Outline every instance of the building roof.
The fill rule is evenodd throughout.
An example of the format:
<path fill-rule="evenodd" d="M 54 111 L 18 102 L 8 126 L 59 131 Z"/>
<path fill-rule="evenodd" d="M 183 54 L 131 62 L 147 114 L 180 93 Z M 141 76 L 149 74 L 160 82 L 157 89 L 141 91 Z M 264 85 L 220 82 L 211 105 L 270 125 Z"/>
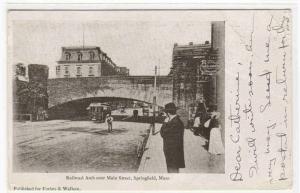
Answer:
<path fill-rule="evenodd" d="M 95 49 L 99 49 L 100 51 L 100 47 L 96 46 L 69 46 L 65 47 L 62 47 L 62 49 L 73 50 L 84 50 Z"/>
<path fill-rule="evenodd" d="M 84 63 L 98 63 L 104 61 L 104 64 L 110 65 L 111 67 L 116 68 L 120 68 L 120 71 L 129 71 L 129 69 L 124 67 L 118 67 L 108 54 L 102 51 L 99 46 L 64 46 L 66 47 L 62 47 L 62 53 L 59 61 L 56 62 L 59 64 L 63 64 Z M 81 57 L 77 57 L 79 52 L 81 53 Z M 95 53 L 92 57 L 91 53 Z"/>
<path fill-rule="evenodd" d="M 191 42 L 187 45 L 182 45 L 174 44 L 173 55 L 174 56 L 200 56 L 205 55 L 212 50 L 212 45 L 207 41 L 206 40 L 205 44 L 194 44 Z"/>
<path fill-rule="evenodd" d="M 58 64 L 77 63 L 91 63 L 100 62 L 99 54 L 105 55 L 107 58 L 106 53 L 105 53 L 97 46 L 70 46 L 66 47 L 62 47 L 62 54 L 60 60 L 56 62 L 58 62 Z M 82 60 L 78 60 L 77 56 L 74 56 L 73 53 L 67 61 L 64 54 L 66 53 L 70 53 L 68 52 L 74 53 L 78 52 L 82 52 Z M 90 51 L 94 52 L 95 56 L 93 59 L 90 59 L 89 51 Z"/>
<path fill-rule="evenodd" d="M 211 44 L 209 43 L 205 44 L 198 44 L 182 45 L 176 45 L 175 43 L 174 49 L 178 50 L 193 49 L 199 49 L 199 48 L 201 49 L 206 48 L 210 48 L 211 46 Z"/>

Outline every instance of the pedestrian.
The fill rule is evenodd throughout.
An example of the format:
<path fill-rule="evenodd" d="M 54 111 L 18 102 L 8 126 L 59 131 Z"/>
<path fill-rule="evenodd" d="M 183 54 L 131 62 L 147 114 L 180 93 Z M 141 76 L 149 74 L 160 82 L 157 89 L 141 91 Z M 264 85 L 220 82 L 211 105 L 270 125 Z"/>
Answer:
<path fill-rule="evenodd" d="M 196 114 L 199 113 L 201 114 L 201 119 L 204 119 L 206 114 L 207 114 L 207 108 L 205 102 L 205 100 L 203 99 L 201 99 L 198 104 L 197 106 L 196 113 Z"/>
<path fill-rule="evenodd" d="M 224 147 L 222 142 L 221 133 L 221 127 L 219 123 L 219 118 L 220 114 L 216 112 L 212 114 L 212 117 L 209 124 L 210 131 L 209 144 L 208 152 L 210 153 L 210 160 L 213 161 L 216 155 L 224 154 Z"/>
<path fill-rule="evenodd" d="M 161 128 L 160 133 L 163 139 L 163 149 L 166 161 L 167 169 L 168 173 L 179 173 L 179 168 L 185 168 L 184 153 L 183 141 L 184 133 L 184 125 L 177 114 L 176 113 L 176 107 L 174 103 L 168 103 L 167 105 L 166 103 L 164 110 L 166 114 L 167 117 L 165 119 Z"/>
<path fill-rule="evenodd" d="M 201 127 L 201 113 L 197 113 L 195 117 L 193 125 L 193 129 L 194 135 L 197 135 L 202 134 Z"/>
<path fill-rule="evenodd" d="M 204 126 L 204 124 L 208 119 L 208 114 L 207 110 L 208 108 L 206 106 L 204 98 L 203 100 L 202 98 L 198 104 L 196 112 L 196 114 L 198 114 L 200 124 L 199 125 L 198 130 L 195 135 L 199 135 L 200 134 L 205 138 L 207 138 L 207 134 L 206 129 Z"/>
<path fill-rule="evenodd" d="M 136 109 L 133 110 L 133 115 L 134 121 L 137 121 L 138 119 L 138 110 Z"/>
<path fill-rule="evenodd" d="M 106 116 L 106 120 L 108 127 L 108 132 L 112 132 L 112 128 L 113 118 L 109 112 Z"/>

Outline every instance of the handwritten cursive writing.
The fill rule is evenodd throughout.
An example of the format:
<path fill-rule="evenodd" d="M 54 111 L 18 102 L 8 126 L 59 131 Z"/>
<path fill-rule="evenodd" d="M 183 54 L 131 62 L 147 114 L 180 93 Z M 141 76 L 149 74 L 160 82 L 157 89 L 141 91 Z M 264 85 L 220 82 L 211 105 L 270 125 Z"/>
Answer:
<path fill-rule="evenodd" d="M 285 49 L 284 48 L 288 47 L 287 42 L 287 36 L 288 35 L 284 34 L 281 39 L 281 45 L 277 48 L 281 49 Z"/>
<path fill-rule="evenodd" d="M 265 46 L 267 50 L 266 52 L 268 52 L 265 54 L 265 58 L 264 62 L 269 62 L 270 60 L 270 41 L 271 43 L 270 39 L 272 27 L 271 26 L 273 20 L 273 16 L 272 14 L 269 24 L 267 26 L 268 35 L 268 39 L 266 43 L 265 42 Z"/>
<path fill-rule="evenodd" d="M 276 163 L 276 158 L 271 158 L 273 159 L 269 160 L 268 172 L 269 182 L 270 184 L 273 183 L 274 178 L 273 177 L 273 169 Z"/>
<path fill-rule="evenodd" d="M 240 131 L 240 98 L 239 100 L 240 94 L 240 85 L 239 80 L 240 82 L 239 73 L 238 71 L 236 78 L 235 79 L 237 83 L 237 85 L 235 97 L 235 109 L 236 113 L 234 114 L 232 114 L 232 108 L 230 104 L 230 116 L 228 118 L 231 122 L 231 128 L 233 127 L 233 123 L 235 126 L 235 135 L 230 135 L 231 140 L 233 143 L 237 143 L 240 139 L 240 135 L 239 137 Z"/>
<path fill-rule="evenodd" d="M 267 139 L 266 137 L 267 143 L 267 147 L 265 153 L 270 153 L 270 144 L 271 136 L 270 131 L 271 129 L 275 129 L 276 125 L 276 123 L 274 123 L 272 124 L 267 126 Z"/>
<path fill-rule="evenodd" d="M 281 76 L 283 77 L 279 78 L 278 77 L 278 64 L 276 67 L 276 83 L 279 84 L 283 84 L 283 90 L 284 92 L 282 100 L 286 101 L 287 103 L 287 81 L 286 70 L 287 72 L 286 65 L 286 52 L 283 52 L 283 60 L 281 68 L 282 75 Z"/>
<path fill-rule="evenodd" d="M 236 164 L 234 168 L 235 170 L 235 172 L 231 173 L 230 172 L 230 176 L 229 174 L 231 180 L 234 181 L 243 181 L 242 173 L 240 172 L 241 168 L 241 163 L 242 159 L 241 154 L 241 148 L 242 147 L 238 146 L 238 151 L 237 149 L 235 160 L 236 160 Z"/>
<path fill-rule="evenodd" d="M 250 61 L 249 66 L 249 74 L 248 75 L 249 79 L 248 83 L 249 89 L 248 93 L 251 98 L 253 95 L 253 83 L 252 76 L 253 78 L 252 69 L 252 61 Z"/>
<path fill-rule="evenodd" d="M 287 134 L 285 133 L 277 133 L 276 136 L 280 138 L 280 147 L 278 151 L 280 154 L 281 160 L 280 165 L 281 169 L 280 176 L 279 180 L 285 180 L 287 179 L 286 174 L 285 168 L 286 166 L 285 162 L 286 158 L 287 146 Z"/>
<path fill-rule="evenodd" d="M 252 103 L 250 99 L 248 99 L 248 105 L 245 105 L 243 112 L 245 113 L 246 117 L 246 119 L 249 119 L 249 125 L 251 128 L 251 132 L 255 132 L 256 131 L 254 123 L 254 114 L 252 108 Z"/>
<path fill-rule="evenodd" d="M 285 127 L 287 130 L 288 124 L 288 117 L 287 112 L 287 108 L 285 105 L 284 112 L 284 121 Z"/>
<path fill-rule="evenodd" d="M 256 138 L 247 138 L 247 144 L 250 149 L 249 151 L 252 152 L 251 155 L 251 162 L 252 162 L 250 167 L 249 170 L 249 177 L 253 177 L 255 172 L 256 175 L 257 173 L 258 168 L 257 149 L 256 142 Z"/>
<path fill-rule="evenodd" d="M 271 72 L 269 71 L 265 71 L 265 72 L 259 75 L 260 76 L 264 76 L 266 78 L 267 82 L 267 87 L 266 92 L 267 94 L 265 98 L 267 99 L 267 103 L 263 105 L 260 106 L 260 112 L 264 112 L 266 108 L 271 106 L 271 87 L 270 89 L 271 80 L 270 82 L 271 76 L 270 77 Z"/>
<path fill-rule="evenodd" d="M 252 27 L 251 31 L 250 36 L 249 44 L 245 45 L 246 50 L 252 52 L 253 41 L 254 27 L 254 16 L 253 14 L 252 23 Z"/>
<path fill-rule="evenodd" d="M 286 30 L 289 31 L 289 18 L 285 16 L 284 15 L 281 19 L 280 24 L 278 25 L 273 25 L 275 26 L 272 25 L 273 19 L 272 22 L 271 21 L 270 26 L 273 26 L 270 28 L 278 33 L 282 33 L 286 31 Z"/>
<path fill-rule="evenodd" d="M 265 55 L 265 59 L 264 62 L 269 62 L 270 60 L 270 37 L 269 35 L 267 42 L 265 44 L 266 50 L 267 50 Z"/>

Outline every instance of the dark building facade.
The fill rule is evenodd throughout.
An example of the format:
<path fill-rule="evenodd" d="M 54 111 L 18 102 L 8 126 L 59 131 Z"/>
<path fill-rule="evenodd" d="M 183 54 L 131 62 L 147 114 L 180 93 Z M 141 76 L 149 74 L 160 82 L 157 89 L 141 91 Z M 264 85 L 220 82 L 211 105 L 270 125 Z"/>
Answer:
<path fill-rule="evenodd" d="M 191 42 L 187 45 L 182 45 L 174 44 L 172 60 L 172 67 L 170 73 L 173 79 L 173 100 L 175 104 L 185 111 L 188 115 L 183 112 L 181 115 L 191 118 L 191 111 L 194 111 L 200 101 L 204 101 L 207 109 L 217 111 L 221 113 L 220 121 L 223 128 L 224 128 L 224 117 L 225 91 L 224 93 L 225 85 L 225 57 L 224 59 L 225 51 L 225 21 L 217 21 L 211 23 L 211 42 L 207 41 L 202 44 L 195 44 Z"/>
<path fill-rule="evenodd" d="M 203 44 L 194 44 L 190 41 L 189 45 L 179 45 L 175 44 L 173 49 L 173 53 L 172 66 L 171 73 L 173 77 L 173 101 L 181 108 L 186 109 L 195 103 L 201 101 L 199 100 L 204 100 L 208 106 L 212 106 L 216 105 L 216 96 L 212 93 L 214 93 L 215 85 L 213 84 L 212 75 L 214 71 L 218 57 L 218 50 L 213 48 L 212 47 L 211 42 L 207 41 Z"/>
<path fill-rule="evenodd" d="M 100 47 L 92 46 L 87 46 L 83 47 L 62 47 L 62 54 L 57 66 L 56 67 L 56 78 L 87 77 L 98 77 L 102 76 L 121 75 L 129 75 L 129 70 L 125 67 L 118 67 L 107 54 L 100 49 Z M 120 71 L 120 68 L 125 68 L 128 73 L 126 74 Z"/>

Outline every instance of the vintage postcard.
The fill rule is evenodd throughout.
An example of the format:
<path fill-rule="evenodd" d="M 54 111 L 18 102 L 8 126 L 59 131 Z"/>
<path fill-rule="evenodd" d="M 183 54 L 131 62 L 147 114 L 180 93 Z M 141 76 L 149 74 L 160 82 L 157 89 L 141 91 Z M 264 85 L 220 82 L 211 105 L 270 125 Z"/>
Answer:
<path fill-rule="evenodd" d="M 131 9 L 105 8 L 82 10 L 9 9 L 7 13 L 7 41 L 9 77 L 9 150 L 8 189 L 27 191 L 142 190 L 258 189 L 291 189 L 293 185 L 293 136 L 292 96 L 293 38 L 293 10 L 290 5 L 274 9 L 230 9 Z"/>

